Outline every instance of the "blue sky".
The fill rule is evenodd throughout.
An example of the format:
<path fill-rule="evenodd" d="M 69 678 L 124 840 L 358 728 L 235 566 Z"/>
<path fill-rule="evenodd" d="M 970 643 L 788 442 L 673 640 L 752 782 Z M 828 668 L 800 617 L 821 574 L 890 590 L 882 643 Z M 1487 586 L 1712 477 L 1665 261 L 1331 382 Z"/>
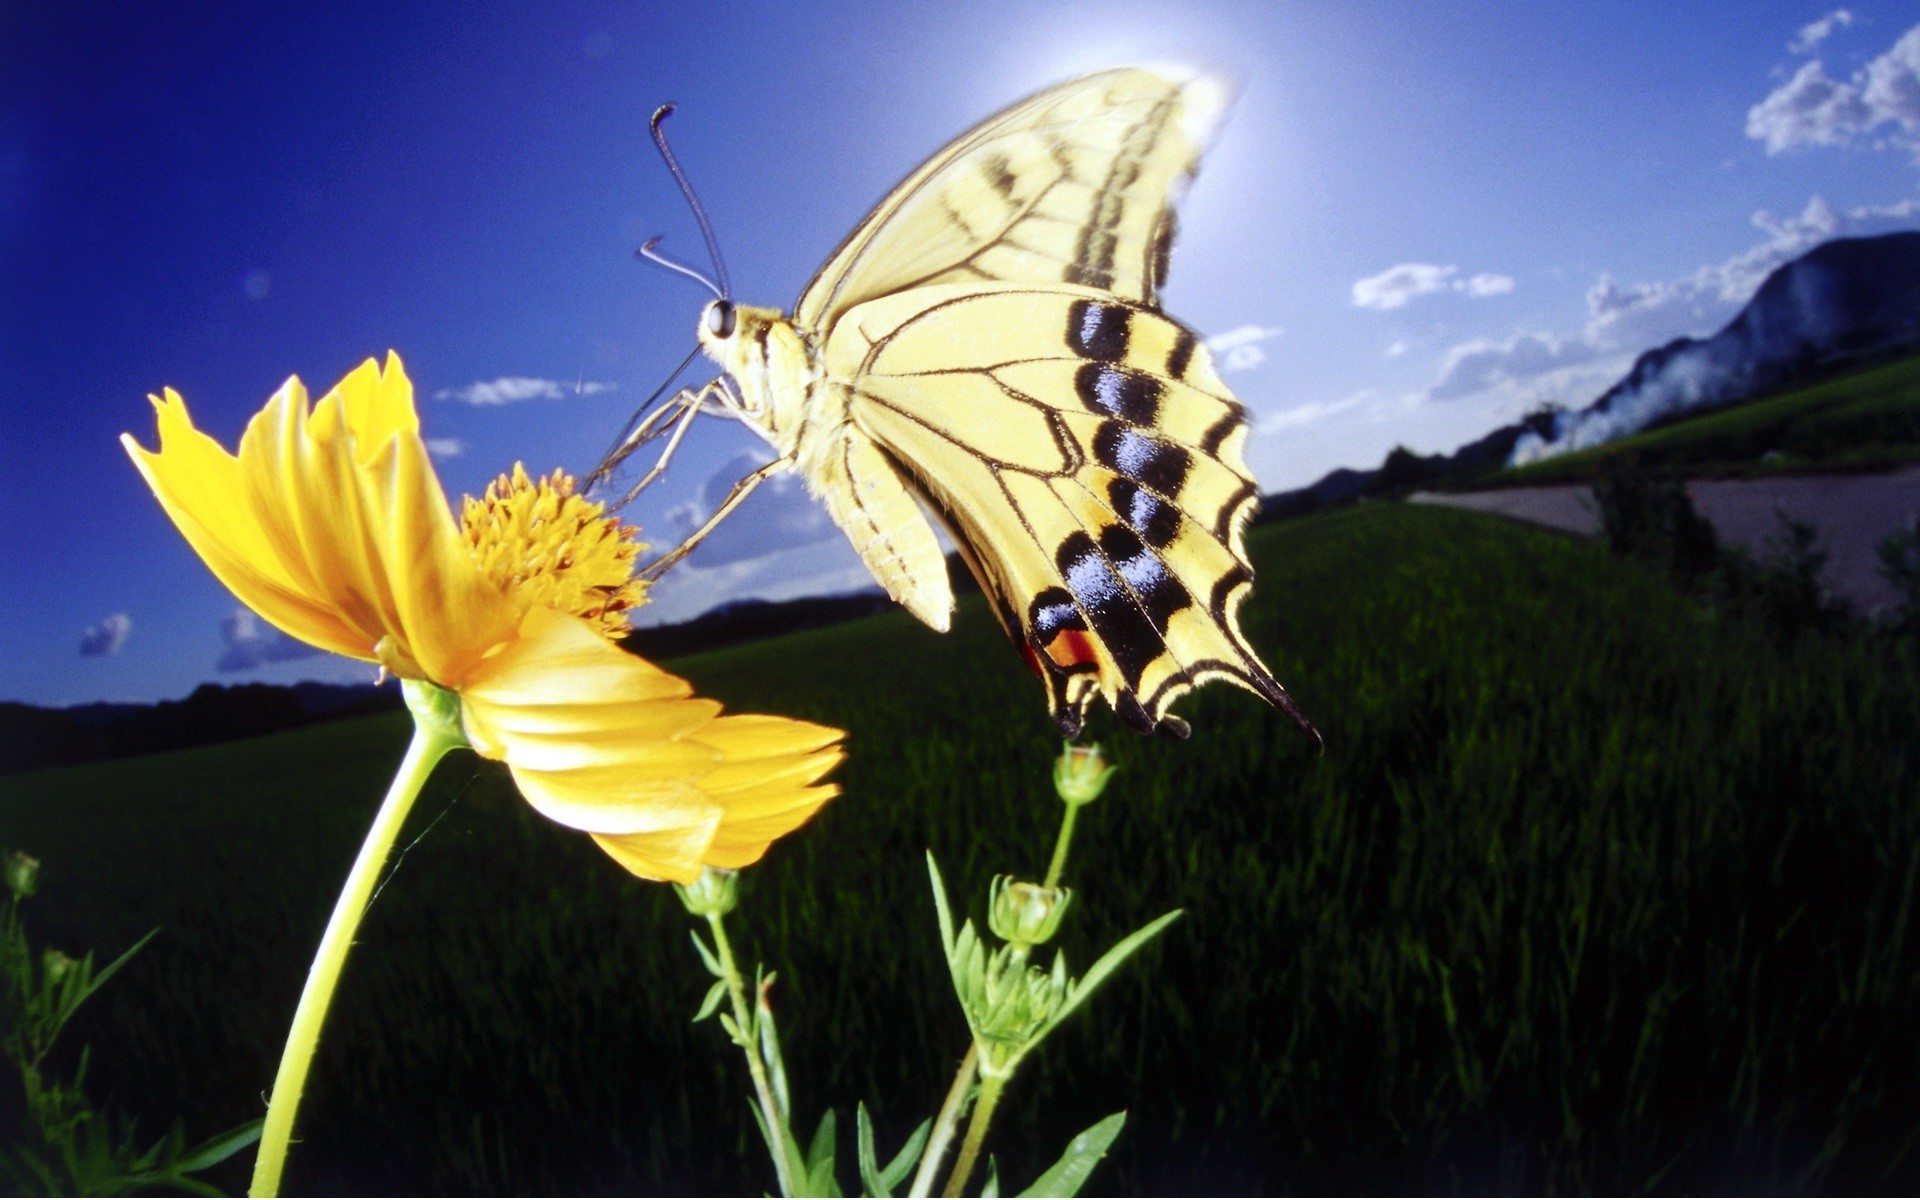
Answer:
<path fill-rule="evenodd" d="M 703 294 L 693 284 L 635 261 L 632 250 L 655 233 L 685 260 L 702 260 L 697 231 L 644 139 L 648 114 L 673 99 L 675 146 L 708 202 L 740 299 L 784 306 L 885 189 L 961 129 L 1019 96 L 1090 68 L 1170 59 L 1229 72 L 1241 96 L 1186 205 L 1166 306 L 1210 338 L 1256 422 L 1248 457 L 1267 491 L 1301 484 L 1338 465 L 1372 465 L 1393 444 L 1444 451 L 1544 400 L 1585 403 L 1646 346 L 1721 325 L 1770 268 L 1830 236 L 1920 227 L 1920 34 L 1908 5 L 1266 3 L 1062 4 L 193 5 L 11 5 L 0 11 L 0 489 L 1 698 L 48 704 L 179 697 L 204 680 L 366 679 L 364 666 L 295 654 L 224 592 L 166 521 L 115 442 L 122 430 L 153 442 L 145 394 L 170 384 L 225 444 L 289 373 L 320 392 L 361 359 L 396 348 L 406 360 L 449 492 L 475 492 L 504 467 L 588 469 L 627 415 L 689 348 Z M 849 590 L 864 579 L 840 537 L 791 482 L 763 492 L 663 586 L 653 617 L 677 620 L 735 596 Z M 709 420 L 634 515 L 663 543 L 697 516 L 760 449 L 744 428 Z"/>

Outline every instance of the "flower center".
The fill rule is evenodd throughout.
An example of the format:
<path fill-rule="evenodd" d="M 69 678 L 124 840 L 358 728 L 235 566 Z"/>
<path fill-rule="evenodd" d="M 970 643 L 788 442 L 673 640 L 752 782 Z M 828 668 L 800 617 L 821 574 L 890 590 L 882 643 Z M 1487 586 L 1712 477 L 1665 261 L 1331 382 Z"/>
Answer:
<path fill-rule="evenodd" d="M 462 512 L 462 529 L 486 578 L 518 599 L 580 616 L 596 623 L 602 633 L 613 639 L 629 629 L 626 612 L 646 602 L 647 581 L 632 579 L 635 559 L 648 546 L 637 540 L 638 529 L 603 513 L 605 506 L 575 494 L 575 480 L 558 469 L 541 480 L 530 479 L 520 463 L 510 476 L 503 475 L 488 485 L 483 498 L 465 497 Z"/>

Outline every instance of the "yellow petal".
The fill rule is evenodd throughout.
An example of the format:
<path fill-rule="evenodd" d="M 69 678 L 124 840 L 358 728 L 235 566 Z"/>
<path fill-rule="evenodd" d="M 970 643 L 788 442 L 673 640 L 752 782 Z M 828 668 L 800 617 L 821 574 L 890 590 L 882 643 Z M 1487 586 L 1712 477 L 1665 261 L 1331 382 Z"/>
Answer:
<path fill-rule="evenodd" d="M 698 877 L 702 864 L 702 855 L 710 842 L 719 817 L 716 813 L 710 822 L 703 826 L 654 834 L 618 836 L 593 834 L 595 842 L 627 870 L 640 878 L 689 884 Z"/>
<path fill-rule="evenodd" d="M 721 811 L 696 783 L 722 761 L 720 751 L 684 736 L 710 724 L 721 706 L 693 696 L 690 685 L 607 641 L 584 619 L 537 607 L 527 613 L 516 636 L 483 664 L 461 694 L 466 735 L 480 754 L 506 761 L 530 804 L 552 820 L 593 833 L 628 834 L 698 827 L 711 829 Z"/>
<path fill-rule="evenodd" d="M 694 696 L 686 682 L 613 645 L 579 617 L 537 607 L 524 617 L 517 636 L 482 664 L 461 696 L 468 740 L 485 756 L 505 759 L 529 804 L 555 821 L 587 831 L 629 871 L 650 879 L 691 880 L 703 862 L 732 867 L 758 860 L 772 840 L 802 823 L 838 790 L 816 782 L 841 759 L 841 730 L 773 716 L 719 716 L 719 704 Z"/>
<path fill-rule="evenodd" d="M 337 653 L 370 659 L 372 646 L 361 629 L 343 618 L 301 566 L 282 529 L 254 504 L 239 461 L 194 427 L 181 396 L 168 388 L 163 399 L 154 399 L 161 448 L 150 453 L 125 434 L 121 441 L 169 516 L 216 576 L 246 604 L 271 623 L 303 641 Z M 297 379 L 289 379 L 277 397 L 303 407 L 306 396 Z"/>

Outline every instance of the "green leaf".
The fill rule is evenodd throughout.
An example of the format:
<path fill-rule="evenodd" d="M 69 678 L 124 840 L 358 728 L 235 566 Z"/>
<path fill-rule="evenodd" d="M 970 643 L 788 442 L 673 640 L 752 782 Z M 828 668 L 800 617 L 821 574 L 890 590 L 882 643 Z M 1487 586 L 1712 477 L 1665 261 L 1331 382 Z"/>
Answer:
<path fill-rule="evenodd" d="M 880 1173 L 883 1188 L 877 1195 L 888 1195 L 903 1182 L 918 1164 L 928 1140 L 933 1122 L 929 1118 L 919 1125 L 896 1156 Z"/>
<path fill-rule="evenodd" d="M 1000 1193 L 1000 1186 L 996 1159 L 990 1154 L 987 1166 L 987 1179 L 980 1193 L 981 1200 L 998 1200 Z"/>
<path fill-rule="evenodd" d="M 840 1194 L 834 1174 L 834 1162 L 836 1151 L 836 1115 L 830 1108 L 823 1116 L 816 1130 L 806 1157 L 807 1190 L 810 1196 L 836 1196 Z"/>
<path fill-rule="evenodd" d="M 857 1163 L 863 1188 L 864 1195 L 871 1197 L 891 1197 L 891 1188 L 884 1185 L 880 1175 L 873 1132 L 864 1101 L 860 1101 L 856 1108 L 856 1137 Z"/>
<path fill-rule="evenodd" d="M 715 978 L 724 978 L 725 973 L 715 953 L 709 948 L 701 937 L 697 929 L 690 929 L 689 934 L 706 968 Z"/>
<path fill-rule="evenodd" d="M 1124 1111 L 1108 1116 L 1074 1138 L 1061 1158 L 1021 1193 L 1019 1197 L 1073 1197 L 1077 1194 L 1124 1126 L 1126 1115 Z"/>
<path fill-rule="evenodd" d="M 708 1018 L 717 1010 L 722 999 L 726 995 L 727 989 L 725 980 L 716 980 L 710 988 L 692 1022 L 698 1023 Z"/>
<path fill-rule="evenodd" d="M 174 1166 L 175 1174 L 195 1173 L 208 1169 L 258 1141 L 264 1120 L 255 1120 L 235 1127 L 206 1141 L 186 1152 Z"/>
<path fill-rule="evenodd" d="M 950 961 L 952 957 L 955 937 L 953 921 L 943 880 L 930 849 L 927 854 L 927 860 L 945 957 Z"/>
<path fill-rule="evenodd" d="M 1183 910 L 1175 909 L 1131 934 L 1106 952 L 1074 987 L 1068 1000 L 1033 1039 L 1033 1045 L 1057 1027 L 1069 1016 L 1129 957 L 1180 916 Z"/>

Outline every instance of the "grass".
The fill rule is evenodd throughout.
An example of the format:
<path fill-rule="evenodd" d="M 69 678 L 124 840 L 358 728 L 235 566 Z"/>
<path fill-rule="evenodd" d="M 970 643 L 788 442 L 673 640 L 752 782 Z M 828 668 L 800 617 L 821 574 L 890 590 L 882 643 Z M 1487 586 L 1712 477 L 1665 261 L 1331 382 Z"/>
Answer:
<path fill-rule="evenodd" d="M 1647 468 L 1699 478 L 1888 469 L 1920 460 L 1920 356 L 1914 356 L 1723 410 L 1688 418 L 1600 446 L 1480 477 L 1472 486 L 1521 486 L 1590 481 L 1603 460 L 1630 455 Z"/>
<path fill-rule="evenodd" d="M 1920 959 L 1912 909 L 1920 872 L 1915 657 L 1860 642 L 1776 639 L 1704 611 L 1660 579 L 1586 544 L 1463 512 L 1369 504 L 1257 530 L 1249 634 L 1329 737 L 1323 759 L 1262 702 L 1220 686 L 1184 704 L 1196 732 L 1185 745 L 1097 728 L 1124 770 L 1086 819 L 1069 880 L 1081 892 L 1062 938 L 1074 964 L 1171 906 L 1188 914 L 1031 1063 L 1003 1105 L 996 1148 L 1005 1180 L 1030 1180 L 1076 1131 L 1124 1104 L 1130 1123 L 1093 1187 L 1102 1192 L 1899 1191 L 1915 1187 Z M 671 894 L 626 878 L 585 840 L 535 818 L 491 764 L 447 765 L 418 808 L 416 841 L 367 919 L 321 1052 L 287 1179 L 296 1190 L 753 1193 L 770 1186 L 737 1058 L 713 1026 L 687 1023 L 706 986 Z M 876 1106 L 886 1152 L 940 1100 L 964 1036 L 939 964 L 920 852 L 930 845 L 974 909 L 993 871 L 1042 869 L 1054 818 L 1042 695 L 974 599 L 945 638 L 895 614 L 684 660 L 680 668 L 730 705 L 833 721 L 853 731 L 843 797 L 749 873 L 736 939 L 781 972 L 775 995 L 803 1126 L 826 1104 Z M 243 743 L 0 779 L 0 845 L 28 848 L 48 864 L 36 910 L 56 943 L 113 952 L 157 924 L 163 933 L 75 1024 L 74 1041 L 94 1043 L 93 1087 L 157 1125 L 179 1114 L 199 1133 L 255 1116 L 313 943 L 405 733 L 398 720 L 368 718 Z"/>

